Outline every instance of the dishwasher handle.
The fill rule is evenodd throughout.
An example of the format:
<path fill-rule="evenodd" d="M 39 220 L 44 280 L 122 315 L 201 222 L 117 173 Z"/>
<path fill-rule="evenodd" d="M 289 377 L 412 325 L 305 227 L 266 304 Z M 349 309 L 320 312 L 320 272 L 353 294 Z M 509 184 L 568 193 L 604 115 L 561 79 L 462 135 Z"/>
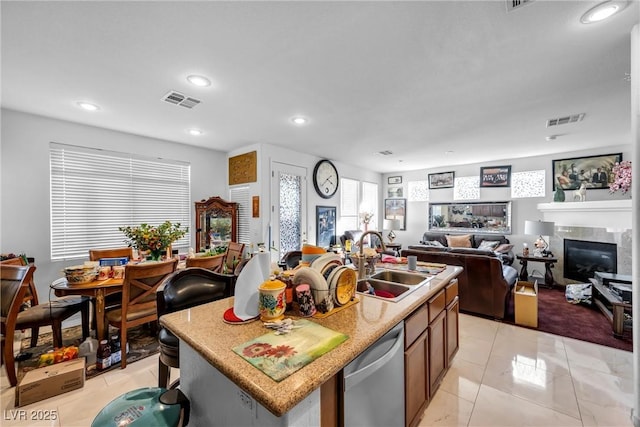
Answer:
<path fill-rule="evenodd" d="M 344 390 L 345 392 L 359 383 L 383 367 L 396 353 L 404 348 L 404 338 L 403 329 L 401 329 L 395 339 L 396 341 L 389 351 L 375 361 L 352 373 L 344 377 Z"/>

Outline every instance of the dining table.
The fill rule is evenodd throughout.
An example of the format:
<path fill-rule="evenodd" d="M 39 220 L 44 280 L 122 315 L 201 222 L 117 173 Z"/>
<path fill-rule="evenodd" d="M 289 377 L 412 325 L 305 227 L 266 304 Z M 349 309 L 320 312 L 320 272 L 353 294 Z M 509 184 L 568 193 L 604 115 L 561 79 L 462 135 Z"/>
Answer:
<path fill-rule="evenodd" d="M 84 295 L 93 298 L 95 302 L 96 320 L 96 336 L 98 340 L 108 339 L 107 329 L 107 324 L 105 316 L 105 297 L 108 295 L 122 292 L 123 278 L 109 278 L 101 280 L 95 280 L 91 282 L 82 284 L 69 283 L 65 277 L 53 281 L 51 287 L 54 291 L 55 295 L 59 297 L 69 295 Z"/>

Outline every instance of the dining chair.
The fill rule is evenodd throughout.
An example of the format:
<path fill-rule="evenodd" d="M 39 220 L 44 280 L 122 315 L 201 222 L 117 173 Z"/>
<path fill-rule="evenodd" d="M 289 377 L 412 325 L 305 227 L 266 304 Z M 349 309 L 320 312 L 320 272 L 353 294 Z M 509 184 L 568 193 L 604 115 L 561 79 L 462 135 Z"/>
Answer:
<path fill-rule="evenodd" d="M 89 298 L 84 296 L 70 296 L 29 307 L 25 307 L 23 303 L 24 296 L 32 281 L 36 266 L 32 264 L 26 266 L 4 265 L 0 269 L 1 303 L 0 301 L 1 311 L 2 353 L 10 385 L 15 386 L 17 382 L 14 355 L 14 339 L 16 330 L 32 329 L 31 348 L 37 345 L 39 327 L 50 325 L 52 330 L 54 348 L 62 346 L 62 322 L 79 312 L 81 313 L 83 340 L 89 336 Z"/>
<path fill-rule="evenodd" d="M 196 267 L 205 268 L 212 271 L 217 272 L 221 272 L 223 264 L 225 260 L 225 254 L 218 254 L 220 255 L 186 258 L 186 267 Z"/>
<path fill-rule="evenodd" d="M 295 250 L 293 251 L 286 252 L 278 263 L 279 266 L 284 269 L 293 269 L 298 266 L 300 261 L 302 257 L 302 250 Z"/>
<path fill-rule="evenodd" d="M 38 305 L 37 291 L 32 277 L 29 283 L 27 290 L 23 299 L 23 303 L 32 306 Z M 30 263 L 25 261 L 25 259 L 22 255 L 17 257 L 8 259 L 0 261 L 0 267 L 8 265 L 15 265 L 22 266 L 27 265 Z"/>
<path fill-rule="evenodd" d="M 156 293 L 158 316 L 185 309 L 231 296 L 231 291 L 235 276 L 213 272 L 205 268 L 192 267 L 177 271 L 167 277 Z M 161 326 L 158 336 L 160 347 L 158 378 L 158 387 L 167 388 L 175 388 L 178 384 L 178 380 L 169 387 L 170 367 L 179 368 L 179 340 L 175 335 L 165 328 Z"/>
<path fill-rule="evenodd" d="M 133 257 L 133 249 L 130 247 L 123 247 L 119 248 L 97 249 L 89 249 L 89 257 L 90 261 L 98 261 L 102 258 L 112 258 L 127 257 L 130 261 Z"/>
<path fill-rule="evenodd" d="M 229 242 L 227 248 L 225 255 L 225 264 L 227 272 L 233 272 L 237 264 L 241 261 L 244 248 L 245 244 L 236 242 Z"/>
<path fill-rule="evenodd" d="M 119 328 L 121 345 L 123 356 L 121 360 L 121 369 L 126 368 L 126 358 L 124 350 L 127 345 L 127 330 L 132 327 L 158 320 L 158 315 L 156 301 L 156 291 L 165 278 L 176 270 L 178 259 L 172 259 L 167 261 L 157 262 L 148 262 L 137 264 L 126 264 L 122 290 L 121 307 L 106 312 L 106 318 L 109 325 Z"/>

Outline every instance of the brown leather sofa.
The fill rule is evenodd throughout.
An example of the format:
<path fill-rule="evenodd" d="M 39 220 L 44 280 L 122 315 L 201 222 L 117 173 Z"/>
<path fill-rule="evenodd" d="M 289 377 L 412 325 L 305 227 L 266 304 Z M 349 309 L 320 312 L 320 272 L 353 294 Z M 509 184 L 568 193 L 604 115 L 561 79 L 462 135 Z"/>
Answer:
<path fill-rule="evenodd" d="M 483 250 L 475 248 L 456 248 L 422 245 L 412 245 L 401 251 L 402 256 L 416 255 L 419 261 L 448 264 L 463 267 L 462 273 L 458 276 L 459 288 L 460 310 L 466 312 L 503 320 L 507 314 L 507 310 L 512 290 L 518 278 L 518 271 L 502 260 L 501 255 L 491 250 Z M 424 233 L 430 239 L 424 242 L 432 241 L 436 233 Z M 504 236 L 488 235 L 498 241 L 500 237 L 508 242 Z M 482 236 L 474 236 L 480 240 Z"/>

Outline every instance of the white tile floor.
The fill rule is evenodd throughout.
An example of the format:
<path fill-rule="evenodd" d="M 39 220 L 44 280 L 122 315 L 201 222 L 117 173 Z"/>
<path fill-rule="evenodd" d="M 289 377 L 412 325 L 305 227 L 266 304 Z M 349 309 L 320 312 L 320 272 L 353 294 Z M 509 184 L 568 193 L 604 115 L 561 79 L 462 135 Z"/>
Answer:
<path fill-rule="evenodd" d="M 522 328 L 462 314 L 460 318 L 460 349 L 448 373 L 421 421 L 420 426 L 630 426 L 630 414 L 633 397 L 632 353 Z M 20 409 L 57 411 L 58 419 L 50 422 L 12 421 L 14 388 L 9 388 L 3 368 L 0 378 L 3 426 L 88 426 L 98 411 L 114 398 L 127 391 L 140 387 L 157 385 L 157 355 L 129 365 L 124 371 L 116 370 L 87 381 L 83 389 L 70 392 Z M 180 373 L 172 370 L 172 380 Z"/>

